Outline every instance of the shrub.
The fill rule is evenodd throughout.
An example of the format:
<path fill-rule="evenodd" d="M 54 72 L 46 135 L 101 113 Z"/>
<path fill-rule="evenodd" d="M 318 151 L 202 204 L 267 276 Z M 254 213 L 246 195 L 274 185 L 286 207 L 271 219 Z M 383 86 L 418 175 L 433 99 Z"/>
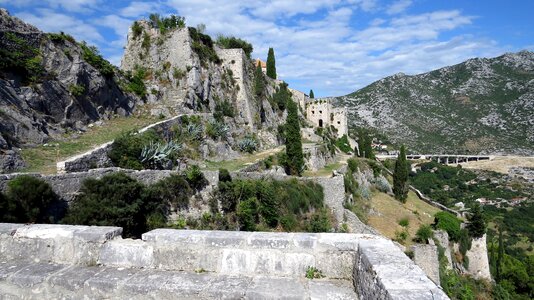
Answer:
<path fill-rule="evenodd" d="M 258 218 L 258 204 L 256 198 L 253 197 L 241 202 L 240 202 L 237 208 L 237 215 L 240 225 L 240 229 L 246 231 L 255 231 L 256 225 Z"/>
<path fill-rule="evenodd" d="M 331 225 L 327 209 L 323 208 L 318 210 L 314 213 L 312 215 L 307 228 L 309 232 L 329 232 L 331 228 Z"/>
<path fill-rule="evenodd" d="M 173 78 L 180 80 L 181 79 L 185 76 L 186 72 L 183 70 L 177 68 L 173 68 Z"/>
<path fill-rule="evenodd" d="M 149 19 L 150 23 L 153 28 L 159 29 L 160 33 L 164 34 L 168 31 L 177 28 L 185 28 L 186 23 L 185 22 L 185 17 L 179 16 L 173 14 L 168 17 L 161 17 L 159 14 L 153 13 L 149 15 Z"/>
<path fill-rule="evenodd" d="M 22 175 L 16 177 L 8 182 L 6 195 L 4 201 L 4 207 L 8 209 L 5 217 L 8 221 L 24 223 L 49 223 L 55 221 L 55 217 L 50 210 L 52 205 L 57 199 L 56 195 L 49 184 L 43 180 L 29 175 Z"/>
<path fill-rule="evenodd" d="M 292 101 L 291 98 L 290 91 L 288 90 L 288 86 L 284 81 L 277 90 L 273 97 L 274 102 L 276 103 L 278 108 L 282 111 L 286 109 L 288 101 Z"/>
<path fill-rule="evenodd" d="M 64 220 L 65 223 L 70 224 L 107 226 L 119 226 L 123 227 L 123 234 L 127 237 L 139 237 L 147 228 L 146 222 L 147 212 L 144 206 L 144 200 L 142 196 L 143 186 L 135 180 L 127 176 L 123 173 L 114 173 L 103 177 L 100 179 L 89 178 L 84 181 L 79 195 L 73 203 L 68 212 Z"/>
<path fill-rule="evenodd" d="M 84 60 L 91 65 L 100 72 L 103 76 L 108 77 L 112 77 L 114 74 L 114 69 L 113 65 L 103 58 L 100 54 L 98 50 L 95 46 L 88 46 L 84 41 L 78 45 L 82 48 L 82 55 Z"/>
<path fill-rule="evenodd" d="M 146 97 L 147 93 L 147 89 L 146 86 L 143 81 L 146 75 L 146 69 L 142 67 L 136 66 L 134 72 L 133 76 L 126 76 L 129 81 L 127 85 L 127 90 L 134 93 L 140 97 L 142 98 Z"/>
<path fill-rule="evenodd" d="M 149 34 L 145 32 L 143 35 L 143 37 L 141 45 L 142 48 L 145 49 L 145 52 L 148 52 L 150 48 L 151 44 L 151 40 Z"/>
<path fill-rule="evenodd" d="M 193 123 L 191 123 L 186 126 L 186 131 L 188 136 L 191 140 L 198 141 L 202 140 L 203 136 L 203 128 L 201 124 Z"/>
<path fill-rule="evenodd" d="M 246 55 L 250 60 L 251 56 L 252 51 L 253 53 L 253 48 L 252 44 L 249 43 L 244 40 L 232 36 L 228 37 L 227 36 L 219 35 L 216 42 L 221 48 L 230 49 L 242 48 Z"/>
<path fill-rule="evenodd" d="M 347 160 L 348 165 L 348 169 L 352 172 L 350 173 L 355 173 L 357 171 L 359 163 L 356 159 L 352 158 L 351 158 Z"/>
<path fill-rule="evenodd" d="M 131 28 L 132 28 L 132 30 L 133 38 L 136 39 L 143 33 L 143 29 L 141 25 L 140 25 L 138 21 L 134 21 Z"/>
<path fill-rule="evenodd" d="M 85 92 L 85 87 L 81 85 L 73 84 L 71 85 L 70 85 L 68 89 L 72 96 L 73 95 L 74 97 L 78 97 L 84 94 Z"/>
<path fill-rule="evenodd" d="M 217 121 L 222 122 L 223 122 L 223 116 L 225 116 L 233 118 L 235 114 L 234 108 L 230 102 L 226 100 L 222 101 L 217 101 L 215 108 L 214 116 Z"/>
<path fill-rule="evenodd" d="M 447 232 L 451 241 L 459 241 L 461 228 L 461 221 L 455 216 L 448 212 L 440 211 L 433 216 L 435 217 L 433 226 L 435 229 L 439 229 L 443 230 Z"/>
<path fill-rule="evenodd" d="M 111 146 L 108 156 L 115 165 L 122 168 L 141 170 L 145 167 L 141 161 L 141 155 L 144 147 L 151 143 L 159 142 L 160 138 L 154 130 L 148 130 L 140 134 L 135 134 L 131 132 L 126 132 L 116 139 Z"/>
<path fill-rule="evenodd" d="M 237 145 L 240 151 L 244 152 L 251 153 L 255 152 L 257 150 L 258 144 L 255 138 L 251 137 L 246 137 L 237 143 L 239 144 Z"/>
<path fill-rule="evenodd" d="M 201 62 L 204 66 L 208 61 L 216 63 L 217 64 L 221 62 L 220 58 L 217 55 L 213 47 L 213 42 L 210 36 L 200 32 L 195 28 L 189 26 L 189 34 L 192 40 L 192 48 L 194 52 L 198 55 Z"/>
<path fill-rule="evenodd" d="M 471 213 L 468 218 L 467 230 L 469 231 L 469 235 L 472 237 L 476 238 L 480 238 L 485 234 L 486 228 L 486 223 L 484 219 L 480 205 L 475 205 L 472 210 Z"/>
<path fill-rule="evenodd" d="M 343 135 L 341 138 L 337 139 L 335 145 L 342 151 L 346 153 L 351 153 L 352 151 L 352 149 L 348 140 L 348 139 L 347 135 Z"/>
<path fill-rule="evenodd" d="M 163 203 L 167 202 L 177 209 L 187 209 L 189 206 L 189 199 L 194 193 L 187 180 L 181 175 L 174 174 L 157 182 L 148 187 L 146 192 L 148 197 L 155 203 Z"/>
<path fill-rule="evenodd" d="M 208 184 L 208 182 L 204 175 L 200 169 L 197 165 L 189 165 L 185 171 L 185 177 L 190 186 L 197 191 L 200 190 Z"/>
<path fill-rule="evenodd" d="M 219 182 L 231 182 L 232 180 L 232 178 L 228 170 L 226 169 L 219 169 L 219 177 L 218 175 Z"/>
<path fill-rule="evenodd" d="M 429 239 L 433 237 L 433 233 L 432 228 L 428 225 L 422 224 L 419 228 L 416 233 L 416 241 L 423 243 L 427 243 Z"/>
<path fill-rule="evenodd" d="M 0 47 L 0 71 L 13 73 L 21 76 L 22 82 L 24 84 L 39 82 L 46 72 L 42 63 L 42 58 L 39 49 L 32 46 L 23 38 L 19 37 L 16 33 L 6 31 L 4 36 L 9 42 Z"/>
<path fill-rule="evenodd" d="M 59 43 L 63 43 L 66 41 L 68 41 L 74 44 L 76 44 L 76 42 L 74 38 L 70 35 L 63 32 L 58 33 L 60 34 L 54 33 L 47 33 L 47 36 L 54 42 Z"/>
<path fill-rule="evenodd" d="M 407 230 L 403 230 L 401 231 L 395 231 L 395 236 L 394 240 L 402 244 L 405 242 L 409 235 L 409 232 Z"/>
<path fill-rule="evenodd" d="M 406 216 L 405 218 L 403 218 L 400 220 L 399 220 L 398 224 L 403 227 L 408 227 L 409 225 L 409 220 Z"/>

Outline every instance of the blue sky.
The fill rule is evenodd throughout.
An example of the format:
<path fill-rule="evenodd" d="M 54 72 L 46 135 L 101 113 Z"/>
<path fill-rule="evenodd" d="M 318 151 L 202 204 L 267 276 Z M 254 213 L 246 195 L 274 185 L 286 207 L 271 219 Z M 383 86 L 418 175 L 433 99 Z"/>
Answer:
<path fill-rule="evenodd" d="M 172 13 L 184 16 L 189 27 L 202 23 L 206 25 L 207 32 L 213 36 L 218 34 L 233 35 L 247 40 L 255 46 L 253 56 L 265 59 L 269 47 L 274 47 L 279 77 L 288 82 L 291 87 L 307 92 L 312 87 L 316 96 L 336 96 L 350 93 L 379 79 L 396 73 L 417 74 L 460 62 L 473 57 L 490 57 L 525 49 L 534 51 L 534 0 L 483 1 L 427 0 L 316 0 L 312 1 L 292 0 L 259 1 L 241 0 L 170 0 L 148 1 L 70 0 L 0 0 L 0 6 L 8 9 L 10 13 L 48 32 L 63 31 L 97 46 L 106 58 L 119 66 L 129 26 L 133 20 L 147 17 L 152 11 L 167 15 Z"/>

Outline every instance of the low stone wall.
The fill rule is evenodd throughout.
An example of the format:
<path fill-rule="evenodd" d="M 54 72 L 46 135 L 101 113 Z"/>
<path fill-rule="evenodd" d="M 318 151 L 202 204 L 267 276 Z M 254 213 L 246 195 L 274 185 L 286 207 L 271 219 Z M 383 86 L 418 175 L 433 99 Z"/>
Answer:
<path fill-rule="evenodd" d="M 151 184 L 156 182 L 173 174 L 180 174 L 176 171 L 164 170 L 133 170 L 117 168 L 103 168 L 99 169 L 95 169 L 84 172 L 78 172 L 48 175 L 43 175 L 35 173 L 27 174 L 16 173 L 12 174 L 4 174 L 0 175 L 0 191 L 6 192 L 7 187 L 7 183 L 12 179 L 18 176 L 24 175 L 28 175 L 40 178 L 49 183 L 54 191 L 60 198 L 62 200 L 69 202 L 73 200 L 79 191 L 84 180 L 90 178 L 94 178 L 99 179 L 106 175 L 118 172 L 122 172 L 144 184 Z M 216 185 L 218 182 L 218 171 L 203 171 L 204 175 L 208 181 L 210 186 Z"/>
<path fill-rule="evenodd" d="M 417 244 L 410 247 L 413 253 L 414 261 L 418 266 L 420 266 L 425 273 L 432 281 L 438 285 L 440 284 L 439 267 L 438 253 L 436 245 L 424 244 Z"/>
<path fill-rule="evenodd" d="M 200 293 L 213 290 L 215 281 L 224 278 L 219 287 L 222 294 L 234 289 L 232 282 L 242 282 L 246 288 L 243 295 L 249 298 L 266 297 L 277 298 L 288 293 L 292 295 L 291 285 L 304 281 L 307 268 L 313 266 L 322 271 L 326 278 L 316 282 L 324 283 L 314 287 L 325 296 L 333 294 L 325 293 L 336 286 L 335 293 L 347 293 L 347 283 L 352 282 L 354 290 L 360 299 L 449 299 L 425 274 L 390 241 L 380 237 L 362 234 L 234 232 L 157 229 L 144 234 L 141 240 L 123 239 L 119 236 L 122 228 L 111 227 L 44 225 L 0 224 L 0 261 L 8 263 L 0 266 L 0 292 L 21 293 L 44 290 L 51 295 L 61 294 L 69 298 L 77 294 L 61 289 L 74 281 L 82 287 L 92 286 L 100 274 L 107 274 L 109 286 L 106 290 L 99 285 L 93 292 L 108 298 L 134 276 L 139 284 L 126 294 L 137 296 L 148 293 L 153 294 L 165 288 L 167 283 L 177 276 L 184 279 L 198 276 L 207 279 L 199 283 L 174 286 L 174 294 L 186 294 L 193 286 Z M 313 291 L 309 283 L 301 292 L 299 300 Z M 162 285 L 152 293 L 148 290 L 153 282 Z M 61 266 L 48 264 L 36 270 L 36 264 L 50 262 Z M 269 284 L 261 287 L 252 283 L 262 280 Z M 202 298 L 219 298 L 223 295 L 210 294 Z M 52 281 L 57 282 L 58 286 L 52 285 L 41 286 Z M 31 259 L 30 266 L 19 263 Z M 195 272 L 206 272 L 204 276 L 194 275 Z M 65 270 L 77 270 L 76 275 Z M 265 293 L 270 286 L 270 293 Z M 333 279 L 337 284 L 332 286 Z"/>

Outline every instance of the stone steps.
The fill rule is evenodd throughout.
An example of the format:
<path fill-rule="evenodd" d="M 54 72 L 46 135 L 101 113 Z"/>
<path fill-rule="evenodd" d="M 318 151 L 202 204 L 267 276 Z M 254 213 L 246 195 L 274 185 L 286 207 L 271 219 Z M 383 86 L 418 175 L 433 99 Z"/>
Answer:
<path fill-rule="evenodd" d="M 66 265 L 23 261 L 5 261 L 0 263 L 0 294 L 9 299 L 41 299 L 60 298 L 77 299 L 81 298 L 94 299 L 122 299 L 126 298 L 141 299 L 278 299 L 357 299 L 351 282 L 344 280 L 333 280 L 297 278 L 257 276 L 253 277 L 225 275 L 210 273 L 198 273 L 178 271 L 170 271 L 150 269 L 122 268 L 95 266 Z"/>

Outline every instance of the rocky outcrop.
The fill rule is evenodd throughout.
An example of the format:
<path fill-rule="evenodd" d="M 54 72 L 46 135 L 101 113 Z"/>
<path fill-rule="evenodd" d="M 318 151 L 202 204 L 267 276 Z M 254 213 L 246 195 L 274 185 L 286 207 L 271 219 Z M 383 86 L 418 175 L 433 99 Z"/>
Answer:
<path fill-rule="evenodd" d="M 63 34 L 51 35 L 41 32 L 37 28 L 9 15 L 6 10 L 0 10 L 0 42 L 2 66 L 0 70 L 0 145 L 0 162 L 8 162 L 0 164 L 0 171 L 19 168 L 21 164 L 15 153 L 5 151 L 14 147 L 29 146 L 43 143 L 50 139 L 68 131 L 85 130 L 85 125 L 99 119 L 106 119 L 116 115 L 130 115 L 134 109 L 135 105 L 142 102 L 140 98 L 124 90 L 119 82 L 127 83 L 126 79 L 108 63 L 101 58 L 93 48 L 79 45 L 71 36 Z M 102 63 L 109 69 L 103 70 Z"/>
<path fill-rule="evenodd" d="M 467 272 L 475 278 L 480 279 L 485 279 L 491 281 L 492 279 L 490 271 L 486 239 L 486 233 L 480 238 L 473 238 L 471 243 L 471 247 L 466 253 L 469 263 L 467 270 Z"/>
<path fill-rule="evenodd" d="M 253 88 L 255 67 L 252 60 L 246 56 L 242 49 L 222 49 L 213 42 L 210 37 L 197 32 L 194 28 L 178 28 L 162 33 L 145 20 L 135 22 L 141 29 L 136 33 L 130 28 L 121 67 L 124 71 L 134 74 L 142 69 L 146 74 L 144 81 L 150 94 L 147 99 L 157 108 L 154 112 L 168 114 L 175 113 L 215 113 L 226 102 L 233 113 L 225 116 L 224 121 L 229 127 L 233 137 L 237 138 L 254 134 L 259 139 L 261 148 L 265 149 L 278 145 L 277 126 L 285 122 L 285 112 L 280 111 L 268 101 L 281 82 L 264 77 L 265 88 L 261 96 L 256 95 Z M 202 53 L 213 53 L 208 57 Z"/>
<path fill-rule="evenodd" d="M 406 145 L 413 151 L 431 153 L 462 153 L 534 155 L 534 52 L 522 51 L 517 53 L 509 53 L 493 58 L 477 58 L 452 66 L 446 67 L 426 73 L 411 76 L 400 73 L 377 81 L 351 94 L 336 98 L 336 105 L 349 107 L 349 122 L 351 127 L 372 127 L 387 135 L 392 142 Z"/>

